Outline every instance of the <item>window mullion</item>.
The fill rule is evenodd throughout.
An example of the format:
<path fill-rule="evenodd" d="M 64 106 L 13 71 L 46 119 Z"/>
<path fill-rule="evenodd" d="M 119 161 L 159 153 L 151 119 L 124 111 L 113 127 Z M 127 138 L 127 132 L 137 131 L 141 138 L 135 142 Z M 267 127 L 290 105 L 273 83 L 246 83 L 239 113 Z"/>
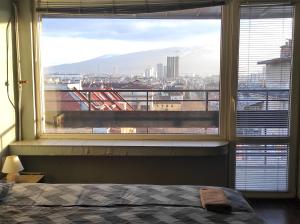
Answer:
<path fill-rule="evenodd" d="M 294 23 L 294 32 L 293 36 L 294 40 L 293 51 L 293 57 L 292 80 L 292 85 L 291 83 L 292 88 L 291 101 L 292 102 L 291 107 L 291 126 L 290 139 L 291 145 L 290 160 L 290 180 L 289 184 L 293 187 L 290 189 L 294 196 L 296 191 L 297 181 L 298 178 L 298 188 L 297 190 L 298 194 L 298 198 L 300 198 L 300 178 L 296 176 L 297 172 L 297 162 L 300 161 L 297 157 L 297 153 L 299 150 L 299 131 L 300 120 L 299 116 L 300 108 L 300 88 L 299 90 L 300 82 L 300 63 L 296 63 L 300 61 L 300 3 L 299 1 L 295 4 Z M 298 164 L 298 170 L 300 167 Z M 298 156 L 300 156 L 299 152 Z"/>
<path fill-rule="evenodd" d="M 228 179 L 229 186 L 234 187 L 235 173 L 235 152 L 233 149 L 235 137 L 235 115 L 234 100 L 236 96 L 237 77 L 239 40 L 239 6 L 238 1 L 231 1 L 223 7 L 223 15 L 222 32 L 223 36 L 221 67 L 221 97 L 222 95 L 221 102 L 222 108 L 220 120 L 224 122 L 220 124 L 225 133 L 226 139 L 232 142 L 229 146 L 230 147 L 229 154 L 229 168 L 228 172 L 229 180 Z"/>

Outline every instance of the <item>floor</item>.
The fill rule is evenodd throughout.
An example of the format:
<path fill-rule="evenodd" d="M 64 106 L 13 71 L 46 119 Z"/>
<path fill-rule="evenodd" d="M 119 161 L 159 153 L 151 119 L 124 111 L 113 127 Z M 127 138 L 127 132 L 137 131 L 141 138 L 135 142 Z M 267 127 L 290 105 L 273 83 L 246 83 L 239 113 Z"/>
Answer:
<path fill-rule="evenodd" d="M 283 199 L 248 199 L 249 202 L 259 216 L 265 220 L 267 224 L 300 224 L 300 201 L 295 199 L 289 199 L 291 200 Z"/>

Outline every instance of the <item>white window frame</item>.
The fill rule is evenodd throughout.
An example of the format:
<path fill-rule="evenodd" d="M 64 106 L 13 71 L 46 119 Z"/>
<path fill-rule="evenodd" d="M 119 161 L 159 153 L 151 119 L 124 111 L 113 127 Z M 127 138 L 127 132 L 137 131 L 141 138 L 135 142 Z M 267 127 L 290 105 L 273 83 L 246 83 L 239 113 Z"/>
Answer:
<path fill-rule="evenodd" d="M 238 64 L 239 52 L 235 51 L 233 54 L 234 62 L 236 67 L 231 70 L 232 74 L 230 77 L 232 81 L 230 87 L 231 99 L 230 104 L 233 109 L 229 125 L 231 127 L 229 131 L 229 139 L 231 148 L 230 153 L 230 170 L 229 174 L 231 187 L 235 188 L 235 145 L 242 144 L 283 144 L 288 143 L 290 146 L 289 156 L 288 158 L 289 162 L 288 179 L 288 192 L 276 192 L 242 191 L 246 197 L 267 198 L 293 198 L 296 194 L 296 170 L 297 160 L 296 156 L 299 149 L 299 143 L 298 139 L 299 133 L 298 131 L 299 127 L 299 110 L 300 90 L 299 92 L 300 80 L 299 76 L 300 70 L 300 65 L 296 63 L 292 63 L 291 86 L 291 96 L 290 103 L 291 101 L 290 115 L 291 113 L 290 122 L 290 135 L 287 137 L 236 137 L 236 110 L 238 79 Z M 293 57 L 293 61 L 299 61 L 300 57 L 299 49 L 300 35 L 300 2 L 298 1 L 294 5 L 295 9 L 294 18 L 293 38 L 294 42 Z M 232 10 L 232 15 L 236 19 L 233 21 L 235 30 L 238 35 L 233 36 L 232 40 L 233 44 L 233 49 L 239 49 L 239 26 L 236 22 L 240 23 L 240 19 L 239 15 L 241 3 L 235 0 L 231 7 L 237 11 L 233 12 Z M 263 2 L 261 2 L 248 0 L 248 2 L 257 5 Z"/>
<path fill-rule="evenodd" d="M 60 134 L 46 133 L 44 132 L 43 121 L 45 117 L 43 109 L 43 78 L 41 62 L 41 53 L 40 44 L 39 44 L 42 26 L 42 17 L 48 15 L 43 13 L 35 13 L 35 30 L 34 34 L 36 42 L 35 41 L 36 49 L 35 53 L 36 55 L 35 65 L 36 93 L 36 102 L 37 124 L 37 138 L 44 139 L 63 139 L 61 138 L 70 139 L 97 139 L 114 140 L 116 139 L 123 140 L 189 140 L 193 141 L 200 140 L 209 140 L 222 141 L 226 139 L 226 117 L 227 105 L 225 102 L 226 93 L 226 89 L 224 83 L 226 79 L 224 74 L 223 60 L 226 56 L 223 51 L 222 43 L 223 45 L 224 36 L 227 32 L 223 27 L 223 19 L 224 21 L 223 8 L 225 6 L 221 6 L 222 14 L 221 18 L 220 43 L 220 86 L 219 109 L 219 135 L 191 134 L 91 134 L 81 134 L 83 133 L 70 134 L 58 133 Z M 97 15 L 81 15 L 79 16 L 73 16 L 70 18 L 97 18 Z M 57 15 L 57 18 L 67 17 L 63 15 Z"/>

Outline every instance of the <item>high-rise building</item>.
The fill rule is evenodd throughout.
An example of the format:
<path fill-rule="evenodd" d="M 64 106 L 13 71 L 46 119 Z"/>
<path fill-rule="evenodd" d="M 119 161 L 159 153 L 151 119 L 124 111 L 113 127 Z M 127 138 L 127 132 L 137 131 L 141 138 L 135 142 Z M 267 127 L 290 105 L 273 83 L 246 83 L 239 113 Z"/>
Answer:
<path fill-rule="evenodd" d="M 155 75 L 154 68 L 150 66 L 146 68 L 145 71 L 145 78 L 155 78 Z"/>
<path fill-rule="evenodd" d="M 179 75 L 179 56 L 174 56 L 172 57 L 168 56 L 167 59 L 167 77 L 168 79 L 177 78 Z"/>
<path fill-rule="evenodd" d="M 165 65 L 163 66 L 164 72 L 164 80 L 166 78 L 167 72 L 167 66 Z"/>
<path fill-rule="evenodd" d="M 158 63 L 160 64 L 157 64 L 157 78 L 160 79 L 164 79 L 165 74 L 164 69 L 164 65 L 162 63 Z"/>

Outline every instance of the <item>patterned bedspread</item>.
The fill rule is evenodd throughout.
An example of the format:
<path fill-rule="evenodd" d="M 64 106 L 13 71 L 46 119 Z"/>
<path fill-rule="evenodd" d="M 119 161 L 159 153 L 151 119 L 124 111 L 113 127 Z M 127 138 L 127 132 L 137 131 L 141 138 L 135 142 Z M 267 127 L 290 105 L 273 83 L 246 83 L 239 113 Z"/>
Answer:
<path fill-rule="evenodd" d="M 0 223 L 6 224 L 23 223 L 41 223 L 45 224 L 60 223 L 64 224 L 71 223 L 110 223 L 114 224 L 125 223 L 151 223 L 155 224 L 172 223 L 191 223 L 216 224 L 220 223 L 245 224 L 259 224 L 264 222 L 257 217 L 249 205 L 238 192 L 230 189 L 224 188 L 225 193 L 233 206 L 233 212 L 229 215 L 212 212 L 207 211 L 201 207 L 199 192 L 201 186 L 179 185 L 162 186 L 156 185 L 133 185 L 111 184 L 16 184 L 11 186 L 7 196 L 0 201 Z"/>

